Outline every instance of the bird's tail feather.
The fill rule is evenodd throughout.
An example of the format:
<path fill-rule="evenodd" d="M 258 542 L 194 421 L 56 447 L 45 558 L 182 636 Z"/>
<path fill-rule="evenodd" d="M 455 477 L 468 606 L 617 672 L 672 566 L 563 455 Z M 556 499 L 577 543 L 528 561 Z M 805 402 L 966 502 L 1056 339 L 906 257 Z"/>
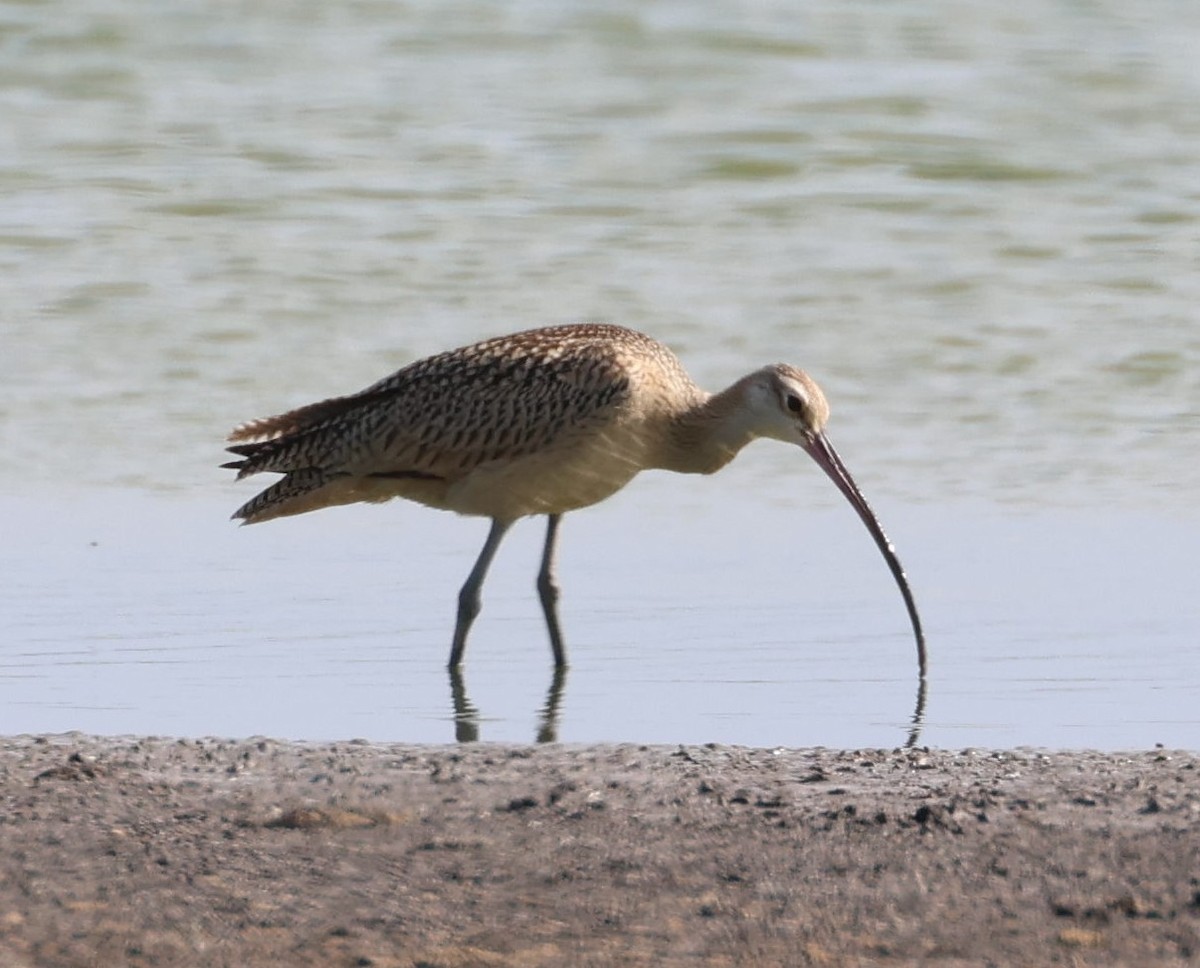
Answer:
<path fill-rule="evenodd" d="M 265 441 L 317 428 L 344 415 L 348 412 L 369 402 L 376 395 L 365 392 L 347 396 L 337 397 L 300 407 L 282 414 L 249 421 L 238 426 L 227 436 L 230 443 Z M 240 448 L 228 448 L 234 452 L 241 453 Z"/>
<path fill-rule="evenodd" d="M 223 467 L 238 470 L 238 479 L 264 471 L 285 473 L 326 465 L 331 449 L 336 449 L 346 430 L 345 422 L 348 416 L 378 398 L 381 394 L 364 392 L 350 396 L 329 399 L 281 414 L 244 423 L 233 430 L 227 439 L 234 444 L 226 449 L 245 459 L 227 463 Z"/>
<path fill-rule="evenodd" d="M 267 469 L 269 464 L 282 448 L 278 440 L 268 440 L 259 442 L 237 445 L 225 449 L 229 452 L 242 456 L 242 460 L 223 463 L 220 467 L 238 471 L 238 480 Z M 280 471 L 286 471 L 290 468 L 279 468 Z"/>
<path fill-rule="evenodd" d="M 308 468 L 290 472 L 247 502 L 232 515 L 233 520 L 241 519 L 244 524 L 258 523 L 280 517 L 302 513 L 332 503 L 319 494 L 325 487 L 342 476 L 329 474 L 319 469 Z"/>

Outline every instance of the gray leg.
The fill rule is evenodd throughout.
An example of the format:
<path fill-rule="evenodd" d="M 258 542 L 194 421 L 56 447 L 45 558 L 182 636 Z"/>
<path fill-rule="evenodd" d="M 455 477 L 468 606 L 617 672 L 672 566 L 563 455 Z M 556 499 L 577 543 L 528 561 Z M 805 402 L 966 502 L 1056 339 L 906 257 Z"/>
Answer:
<path fill-rule="evenodd" d="M 561 593 L 555 577 L 555 561 L 557 537 L 561 514 L 550 514 L 548 518 L 548 526 L 542 561 L 537 581 L 537 587 L 548 627 L 556 667 L 561 669 L 567 666 L 564 645 L 557 613 L 557 604 Z"/>
<path fill-rule="evenodd" d="M 490 531 L 478 558 L 466 582 L 460 591 L 456 624 L 448 669 L 454 670 L 458 668 L 461 662 L 468 632 L 481 607 L 481 588 L 487 572 L 501 540 L 513 522 L 493 519 Z"/>

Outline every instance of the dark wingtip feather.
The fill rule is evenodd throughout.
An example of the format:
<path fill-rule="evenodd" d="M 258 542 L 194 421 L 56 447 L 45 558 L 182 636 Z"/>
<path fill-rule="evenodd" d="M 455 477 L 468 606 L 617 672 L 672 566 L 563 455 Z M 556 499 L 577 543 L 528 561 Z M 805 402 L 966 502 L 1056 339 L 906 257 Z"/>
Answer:
<path fill-rule="evenodd" d="M 238 480 L 258 472 L 262 468 L 254 466 L 254 458 L 264 452 L 269 447 L 270 441 L 226 447 L 227 451 L 238 455 L 246 459 L 238 461 L 233 461 L 222 464 L 221 467 L 238 471 Z"/>
<path fill-rule="evenodd" d="M 233 453 L 242 456 L 248 457 L 252 455 L 263 447 L 263 443 L 254 443 L 231 446 L 226 448 L 227 452 Z"/>

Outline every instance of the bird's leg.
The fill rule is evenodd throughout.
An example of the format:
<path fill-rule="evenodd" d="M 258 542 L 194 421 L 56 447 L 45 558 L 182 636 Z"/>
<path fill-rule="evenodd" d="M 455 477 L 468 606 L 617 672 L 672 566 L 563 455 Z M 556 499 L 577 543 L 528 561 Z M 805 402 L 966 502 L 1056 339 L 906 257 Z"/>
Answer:
<path fill-rule="evenodd" d="M 561 669 L 567 666 L 564 645 L 557 613 L 557 605 L 560 595 L 560 590 L 555 577 L 555 564 L 557 537 L 561 514 L 550 514 L 542 561 L 537 580 L 537 587 L 546 620 L 556 667 Z"/>
<path fill-rule="evenodd" d="M 460 592 L 456 624 L 448 669 L 453 670 L 458 668 L 461 662 L 468 632 L 481 607 L 481 587 L 500 542 L 513 522 L 494 519 L 486 541 L 472 570 Z"/>

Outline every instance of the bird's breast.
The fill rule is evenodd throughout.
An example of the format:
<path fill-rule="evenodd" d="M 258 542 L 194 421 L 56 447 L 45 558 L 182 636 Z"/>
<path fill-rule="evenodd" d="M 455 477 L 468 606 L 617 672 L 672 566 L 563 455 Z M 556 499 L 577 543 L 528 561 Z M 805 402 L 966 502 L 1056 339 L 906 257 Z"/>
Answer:
<path fill-rule="evenodd" d="M 644 449 L 635 435 L 612 428 L 607 431 L 594 432 L 580 439 L 525 455 L 493 460 L 478 465 L 450 484 L 446 494 L 445 506 L 460 513 L 508 519 L 540 514 L 564 513 L 602 501 L 626 485 L 638 472 L 646 467 Z"/>

